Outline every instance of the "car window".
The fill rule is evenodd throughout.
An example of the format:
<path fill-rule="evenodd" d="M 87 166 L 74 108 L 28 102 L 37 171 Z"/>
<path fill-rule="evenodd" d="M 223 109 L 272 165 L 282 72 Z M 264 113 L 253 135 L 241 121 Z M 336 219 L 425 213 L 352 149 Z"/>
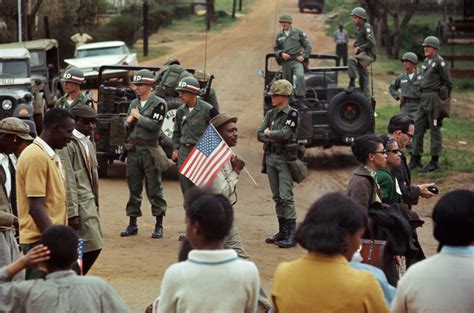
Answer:
<path fill-rule="evenodd" d="M 23 78 L 28 77 L 28 67 L 26 62 L 25 61 L 15 60 L 4 60 L 0 62 L 0 77 L 3 78 Z"/>
<path fill-rule="evenodd" d="M 124 46 L 117 46 L 113 47 L 100 48 L 92 49 L 87 49 L 77 50 L 76 53 L 76 58 L 90 57 L 108 55 L 117 55 L 124 54 Z"/>
<path fill-rule="evenodd" d="M 31 67 L 43 66 L 45 63 L 45 61 L 44 54 L 40 52 L 42 51 L 31 51 L 30 49 L 30 63 Z"/>

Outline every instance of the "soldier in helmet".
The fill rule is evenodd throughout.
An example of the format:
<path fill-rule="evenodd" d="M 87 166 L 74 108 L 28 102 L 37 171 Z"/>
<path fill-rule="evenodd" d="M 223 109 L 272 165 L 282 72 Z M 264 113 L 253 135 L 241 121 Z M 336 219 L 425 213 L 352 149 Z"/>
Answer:
<path fill-rule="evenodd" d="M 412 52 L 405 52 L 401 59 L 405 71 L 394 80 L 389 87 L 389 92 L 395 100 L 400 101 L 401 114 L 410 116 L 410 118 L 414 119 L 419 106 L 420 94 L 420 84 L 421 76 L 416 66 L 418 62 L 418 58 L 416 54 Z"/>
<path fill-rule="evenodd" d="M 442 138 L 441 129 L 442 119 L 448 115 L 442 112 L 449 111 L 449 100 L 452 85 L 449 68 L 447 64 L 444 60 L 438 53 L 441 44 L 436 36 L 429 36 L 424 39 L 423 44 L 425 59 L 421 67 L 421 75 L 422 77 L 420 81 L 421 93 L 420 105 L 415 118 L 415 126 L 413 156 L 410 162 L 410 168 L 421 168 L 421 172 L 430 172 L 439 169 L 439 159 L 442 149 Z M 424 135 L 427 129 L 430 129 L 431 139 L 430 150 L 431 160 L 424 168 L 421 162 L 421 156 L 423 152 L 423 143 Z"/>
<path fill-rule="evenodd" d="M 163 218 L 166 212 L 167 204 L 163 195 L 163 184 L 160 170 L 156 166 L 155 158 L 159 158 L 158 148 L 161 129 L 167 110 L 167 105 L 165 101 L 152 93 L 153 86 L 155 79 L 153 73 L 148 70 L 141 70 L 133 75 L 132 82 L 135 87 L 135 91 L 138 97 L 130 103 L 126 124 L 129 134 L 126 145 L 128 152 L 126 167 L 126 173 L 127 183 L 130 194 L 128 202 L 126 206 L 126 213 L 130 220 L 127 228 L 121 232 L 121 237 L 136 235 L 138 231 L 137 220 L 142 214 L 141 209 L 143 182 L 145 180 L 146 193 L 151 206 L 151 210 L 156 219 L 155 229 L 152 233 L 152 238 L 159 238 L 163 237 Z"/>
<path fill-rule="evenodd" d="M 282 70 L 283 78 L 295 85 L 295 92 L 296 98 L 304 98 L 305 94 L 304 69 L 303 62 L 308 59 L 311 53 L 312 46 L 306 35 L 306 33 L 300 29 L 292 27 L 292 17 L 288 14 L 282 14 L 279 19 L 282 29 L 276 36 L 274 48 L 274 52 L 278 62 L 282 65 Z M 293 83 L 293 76 L 296 76 L 296 81 Z"/>
<path fill-rule="evenodd" d="M 92 100 L 81 93 L 80 86 L 85 81 L 84 75 L 82 71 L 76 68 L 70 68 L 64 72 L 62 79 L 63 85 L 65 92 L 66 92 L 64 96 L 60 98 L 55 102 L 54 106 L 70 111 L 72 107 L 78 104 L 84 104 L 92 106 Z"/>
<path fill-rule="evenodd" d="M 155 92 L 159 97 L 178 97 L 178 93 L 176 92 L 176 88 L 179 82 L 185 77 L 191 76 L 191 74 L 184 69 L 180 64 L 180 62 L 175 56 L 170 56 L 167 60 L 163 65 L 163 66 L 157 74 L 156 82 L 158 85 Z"/>
<path fill-rule="evenodd" d="M 218 111 L 219 111 L 219 106 L 215 90 L 213 89 L 211 85 L 208 90 L 207 87 L 210 78 L 209 76 L 205 71 L 197 70 L 194 73 L 194 77 L 198 80 L 202 92 L 201 93 L 201 97 L 204 101 L 209 103 L 210 104 Z"/>
<path fill-rule="evenodd" d="M 204 132 L 213 116 L 214 117 L 219 112 L 208 103 L 198 97 L 201 91 L 199 83 L 194 77 L 187 77 L 182 79 L 176 89 L 183 104 L 177 109 L 176 116 L 172 138 L 173 149 L 172 160 L 176 162 L 179 168 Z M 183 194 L 194 185 L 189 179 L 180 174 L 179 178 L 181 189 Z"/>
<path fill-rule="evenodd" d="M 375 49 L 376 45 L 372 26 L 367 21 L 367 15 L 365 9 L 356 6 L 351 13 L 351 18 L 357 29 L 356 40 L 354 44 L 355 50 L 354 55 L 349 58 L 348 63 L 349 88 L 355 88 L 355 80 L 357 77 L 357 73 L 359 76 L 359 85 L 364 95 L 368 98 L 370 98 L 369 83 L 369 78 L 367 68 L 375 59 Z"/>
<path fill-rule="evenodd" d="M 296 141 L 297 132 L 299 125 L 298 111 L 290 106 L 288 102 L 293 90 L 291 83 L 286 80 L 282 79 L 274 82 L 271 87 L 269 95 L 271 95 L 273 108 L 267 112 L 264 119 L 260 125 L 257 135 L 258 140 L 266 144 L 266 161 L 267 173 L 275 205 L 279 226 L 279 231 L 274 235 L 266 238 L 265 243 L 274 243 L 283 248 L 288 248 L 295 245 L 294 239 L 296 223 L 296 214 L 293 193 L 293 179 L 287 162 L 285 146 Z"/>

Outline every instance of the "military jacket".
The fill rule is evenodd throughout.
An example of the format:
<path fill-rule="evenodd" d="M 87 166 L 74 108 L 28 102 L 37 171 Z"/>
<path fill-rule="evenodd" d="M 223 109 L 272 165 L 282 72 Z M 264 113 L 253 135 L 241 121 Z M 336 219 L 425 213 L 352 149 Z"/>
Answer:
<path fill-rule="evenodd" d="M 87 105 L 92 106 L 92 102 L 91 99 L 85 96 L 84 96 L 81 92 L 75 100 L 70 104 L 67 101 L 68 94 L 66 94 L 55 102 L 54 107 L 68 110 L 69 112 L 75 105 L 79 104 L 83 104 Z"/>
<path fill-rule="evenodd" d="M 281 110 L 277 108 L 268 111 L 265 116 L 258 130 L 257 135 L 258 140 L 265 143 L 271 143 L 272 146 L 278 146 L 282 147 L 286 144 L 296 141 L 299 124 L 299 115 L 297 110 L 288 105 Z M 268 127 L 270 130 L 270 136 L 265 136 L 263 131 Z"/>
<path fill-rule="evenodd" d="M 355 45 L 360 51 L 364 51 L 368 54 L 372 56 L 375 56 L 375 50 L 376 44 L 375 40 L 372 26 L 368 23 L 363 23 L 363 24 L 357 27 L 356 40 Z"/>
<path fill-rule="evenodd" d="M 201 97 L 204 101 L 210 104 L 214 108 L 218 111 L 219 111 L 219 106 L 218 101 L 215 90 L 211 87 L 209 94 L 209 96 L 206 96 L 206 94 L 202 94 Z"/>
<path fill-rule="evenodd" d="M 196 104 L 191 111 L 186 104 L 182 104 L 177 110 L 172 139 L 173 149 L 178 149 L 181 145 L 186 144 L 195 145 L 206 129 L 212 117 L 217 116 L 217 111 L 208 103 L 198 98 Z"/>
<path fill-rule="evenodd" d="M 418 68 L 413 74 L 413 76 L 410 80 L 409 73 L 405 72 L 399 75 L 391 84 L 389 88 L 390 93 L 394 99 L 402 97 L 406 99 L 415 99 L 419 100 L 420 96 L 420 88 L 421 76 Z"/>
<path fill-rule="evenodd" d="M 2 178 L 0 189 L 0 231 L 7 229 L 11 231 L 14 218 L 11 207 L 9 198 L 8 197 L 4 186 L 3 179 L 3 178 L 0 172 L 0 178 Z"/>
<path fill-rule="evenodd" d="M 128 111 L 128 115 L 131 116 L 131 110 L 137 107 L 141 115 L 139 119 L 130 127 L 129 132 L 129 138 L 145 140 L 158 140 L 167 110 L 167 105 L 165 100 L 153 94 L 152 94 L 143 107 L 142 107 L 139 99 L 134 99 L 130 104 Z"/>
<path fill-rule="evenodd" d="M 305 32 L 297 28 L 291 28 L 287 37 L 284 31 L 280 31 L 276 36 L 274 48 L 274 53 L 278 59 L 282 53 L 290 54 L 291 57 L 290 60 L 294 60 L 299 55 L 303 56 L 305 59 L 308 58 L 311 52 L 312 48 L 311 42 L 308 39 Z"/>
<path fill-rule="evenodd" d="M 426 57 L 421 67 L 421 73 L 422 77 L 421 81 L 421 85 L 422 93 L 424 89 L 425 90 L 440 90 L 443 86 L 449 94 L 450 90 L 451 92 L 452 85 L 449 68 L 448 68 L 447 64 L 441 56 L 438 53 L 431 62 Z"/>

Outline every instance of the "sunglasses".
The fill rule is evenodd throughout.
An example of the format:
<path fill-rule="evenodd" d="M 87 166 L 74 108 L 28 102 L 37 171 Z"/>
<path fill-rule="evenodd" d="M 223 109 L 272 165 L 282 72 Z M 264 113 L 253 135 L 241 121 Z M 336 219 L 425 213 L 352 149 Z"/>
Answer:
<path fill-rule="evenodd" d="M 401 150 L 399 149 L 394 149 L 390 150 L 386 150 L 387 154 L 389 152 L 396 154 L 401 152 Z"/>
<path fill-rule="evenodd" d="M 406 135 L 411 139 L 413 138 L 414 134 L 412 134 L 405 132 L 401 132 Z"/>
<path fill-rule="evenodd" d="M 78 121 L 86 125 L 91 124 L 95 124 L 97 123 L 97 119 L 93 118 L 86 119 L 84 118 L 79 118 L 75 120 Z"/>
<path fill-rule="evenodd" d="M 381 151 L 375 151 L 371 153 L 375 153 L 386 154 L 387 152 L 385 149 Z"/>

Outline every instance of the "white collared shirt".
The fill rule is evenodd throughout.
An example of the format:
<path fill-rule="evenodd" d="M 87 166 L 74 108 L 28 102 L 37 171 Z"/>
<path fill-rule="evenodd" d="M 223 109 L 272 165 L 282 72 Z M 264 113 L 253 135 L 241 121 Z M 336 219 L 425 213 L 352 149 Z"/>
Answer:
<path fill-rule="evenodd" d="M 90 152 L 89 147 L 87 143 L 89 141 L 89 137 L 87 136 L 86 136 L 79 131 L 75 129 L 73 131 L 73 136 L 77 138 L 80 143 L 84 148 L 88 157 L 90 157 Z"/>
<path fill-rule="evenodd" d="M 9 167 L 9 162 L 8 157 L 7 155 L 2 153 L 1 155 L 0 153 L 0 164 L 3 168 L 5 173 L 5 184 L 4 184 L 6 192 L 8 197 L 10 197 L 12 186 L 12 179 Z"/>

